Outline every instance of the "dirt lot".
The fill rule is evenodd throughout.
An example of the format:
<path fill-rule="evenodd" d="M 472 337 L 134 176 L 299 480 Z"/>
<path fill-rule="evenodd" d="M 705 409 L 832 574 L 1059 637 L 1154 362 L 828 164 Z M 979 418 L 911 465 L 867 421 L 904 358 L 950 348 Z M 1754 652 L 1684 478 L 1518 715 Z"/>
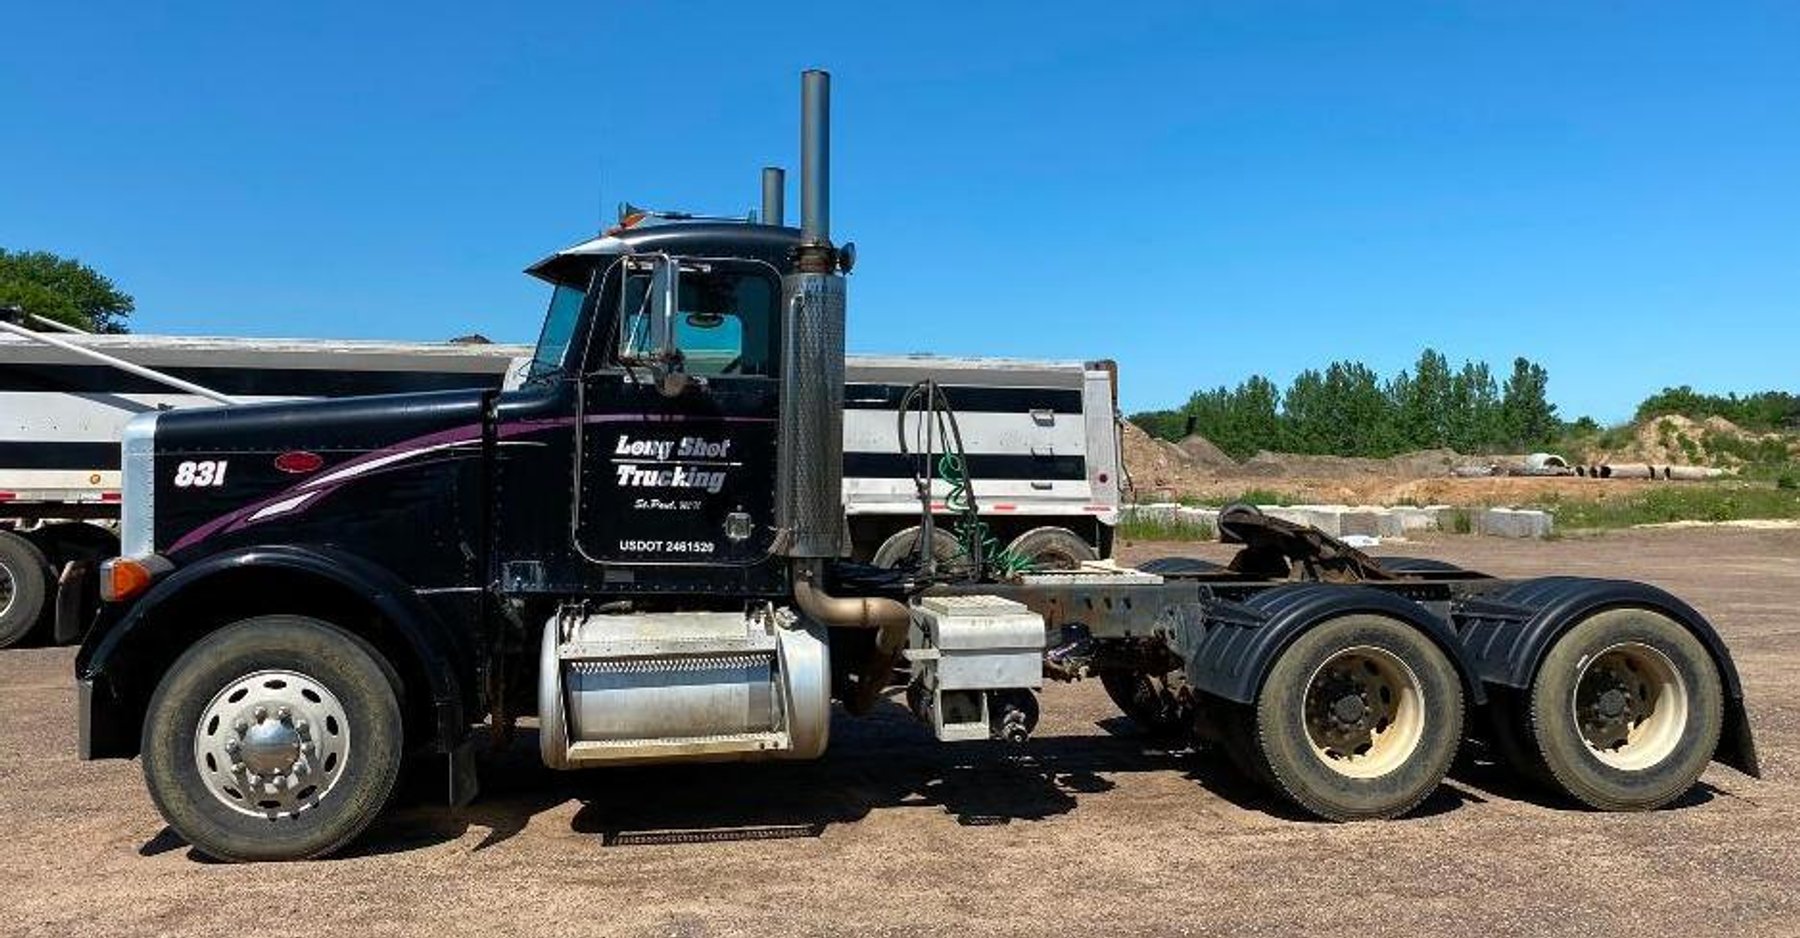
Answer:
<path fill-rule="evenodd" d="M 1407 548 L 1505 574 L 1558 571 L 1637 576 L 1669 587 L 1715 619 L 1737 654 L 1768 779 L 1758 782 L 1716 766 L 1678 807 L 1647 815 L 1601 815 L 1571 808 L 1480 765 L 1463 770 L 1412 818 L 1342 827 L 1297 819 L 1204 754 L 1164 753 L 1133 734 L 1093 682 L 1048 689 L 1041 737 L 1021 751 L 937 745 L 897 709 L 869 722 L 839 721 L 829 756 L 814 764 L 617 770 L 558 777 L 533 765 L 529 740 L 485 764 L 486 797 L 460 814 L 415 801 L 398 808 L 346 857 L 298 865 L 242 867 L 203 863 L 165 829 L 147 801 L 135 763 L 74 761 L 69 649 L 0 651 L 0 831 L 0 935 L 71 935 L 304 933 L 353 935 L 746 934 L 1290 934 L 1800 934 L 1800 787 L 1800 627 L 1792 613 L 1800 585 L 1800 531 L 1676 530 L 1530 543 L 1451 536 Z M 1134 545 L 1127 557 L 1157 556 L 1182 547 Z"/>

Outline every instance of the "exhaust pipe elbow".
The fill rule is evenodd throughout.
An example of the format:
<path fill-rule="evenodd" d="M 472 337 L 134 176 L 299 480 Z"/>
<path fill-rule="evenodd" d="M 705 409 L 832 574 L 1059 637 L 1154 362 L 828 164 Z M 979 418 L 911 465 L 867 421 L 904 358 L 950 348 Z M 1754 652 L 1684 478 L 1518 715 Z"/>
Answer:
<path fill-rule="evenodd" d="M 906 604 L 882 597 L 835 597 L 825 593 L 819 584 L 823 564 L 816 560 L 795 563 L 793 571 L 793 595 L 796 604 L 805 615 L 828 626 L 876 630 L 875 646 L 855 675 L 856 685 L 843 698 L 847 709 L 854 714 L 864 714 L 871 710 L 887 686 L 907 642 L 911 621 L 911 612 Z"/>
<path fill-rule="evenodd" d="M 875 629 L 884 633 L 897 629 L 903 642 L 906 630 L 910 625 L 910 611 L 906 605 L 895 600 L 879 597 L 836 597 L 825 593 L 819 584 L 820 566 L 815 563 L 801 563 L 794 566 L 793 593 L 796 604 L 807 616 L 830 626 Z"/>

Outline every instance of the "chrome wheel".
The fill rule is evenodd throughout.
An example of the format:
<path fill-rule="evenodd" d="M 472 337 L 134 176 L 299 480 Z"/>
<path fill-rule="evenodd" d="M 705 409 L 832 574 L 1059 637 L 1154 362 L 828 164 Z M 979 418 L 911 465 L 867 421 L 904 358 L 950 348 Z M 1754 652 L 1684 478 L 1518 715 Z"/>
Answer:
<path fill-rule="evenodd" d="M 1340 650 L 1317 668 L 1308 682 L 1304 704 L 1306 734 L 1316 756 L 1333 771 L 1351 778 L 1379 777 L 1406 763 L 1420 745 L 1425 723 L 1423 692 L 1419 679 L 1400 657 L 1385 649 L 1365 645 Z"/>
<path fill-rule="evenodd" d="M 323 684 L 302 673 L 285 670 L 264 670 L 241 677 L 220 690 L 202 712 L 195 734 L 194 760 L 210 794 L 237 812 L 271 819 L 296 815 L 325 799 L 341 776 L 350 752 L 349 722 L 342 704 Z"/>
<path fill-rule="evenodd" d="M 1687 685 L 1668 656 L 1655 647 L 1639 642 L 1627 642 L 1609 646 L 1582 664 L 1572 697 L 1571 713 L 1577 729 L 1592 754 L 1604 764 L 1620 770 L 1642 770 L 1668 757 L 1680 744 L 1688 718 L 1689 696 Z"/>

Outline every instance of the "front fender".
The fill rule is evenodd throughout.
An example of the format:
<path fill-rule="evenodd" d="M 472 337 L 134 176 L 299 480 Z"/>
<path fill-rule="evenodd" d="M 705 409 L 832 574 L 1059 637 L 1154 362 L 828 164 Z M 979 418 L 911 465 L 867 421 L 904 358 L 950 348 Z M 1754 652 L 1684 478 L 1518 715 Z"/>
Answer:
<path fill-rule="evenodd" d="M 255 571 L 279 572 L 339 588 L 377 613 L 413 658 L 411 672 L 421 677 L 432 701 L 438 747 L 453 747 L 465 729 L 462 665 L 470 657 L 452 632 L 410 586 L 386 569 L 346 550 L 320 545 L 249 546 L 213 555 L 176 570 L 130 606 L 108 607 L 78 654 L 75 671 L 81 685 L 83 758 L 136 754 L 135 729 L 142 717 L 141 709 L 161 671 L 146 681 L 138 650 L 158 647 L 157 637 L 181 625 L 160 613 L 225 579 Z"/>

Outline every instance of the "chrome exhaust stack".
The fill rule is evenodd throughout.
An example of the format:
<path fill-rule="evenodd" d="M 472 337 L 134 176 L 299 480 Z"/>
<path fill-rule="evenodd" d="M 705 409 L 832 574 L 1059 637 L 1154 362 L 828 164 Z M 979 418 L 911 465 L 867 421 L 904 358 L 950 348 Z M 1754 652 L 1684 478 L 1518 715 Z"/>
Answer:
<path fill-rule="evenodd" d="M 791 576 L 795 603 L 809 619 L 829 626 L 875 630 L 875 648 L 856 673 L 857 685 L 844 702 L 854 712 L 865 712 L 876 702 L 906 642 L 911 612 L 905 604 L 884 597 L 834 597 L 824 591 L 824 562 L 840 555 L 844 524 L 841 492 L 843 459 L 842 410 L 845 369 L 845 278 L 841 275 L 839 252 L 829 238 L 829 74 L 817 69 L 803 73 L 801 139 L 801 242 L 797 250 L 795 272 L 784 277 L 785 322 L 777 481 L 777 524 L 781 528 L 780 551 L 792 559 Z"/>
<path fill-rule="evenodd" d="M 783 278 L 785 321 L 777 471 L 777 525 L 782 530 L 781 550 L 788 557 L 822 559 L 839 557 L 843 527 L 842 488 L 842 404 L 845 369 L 845 280 L 838 272 L 837 250 L 829 240 L 829 74 L 810 69 L 803 74 L 801 143 L 802 238 L 796 257 L 796 272 Z"/>

